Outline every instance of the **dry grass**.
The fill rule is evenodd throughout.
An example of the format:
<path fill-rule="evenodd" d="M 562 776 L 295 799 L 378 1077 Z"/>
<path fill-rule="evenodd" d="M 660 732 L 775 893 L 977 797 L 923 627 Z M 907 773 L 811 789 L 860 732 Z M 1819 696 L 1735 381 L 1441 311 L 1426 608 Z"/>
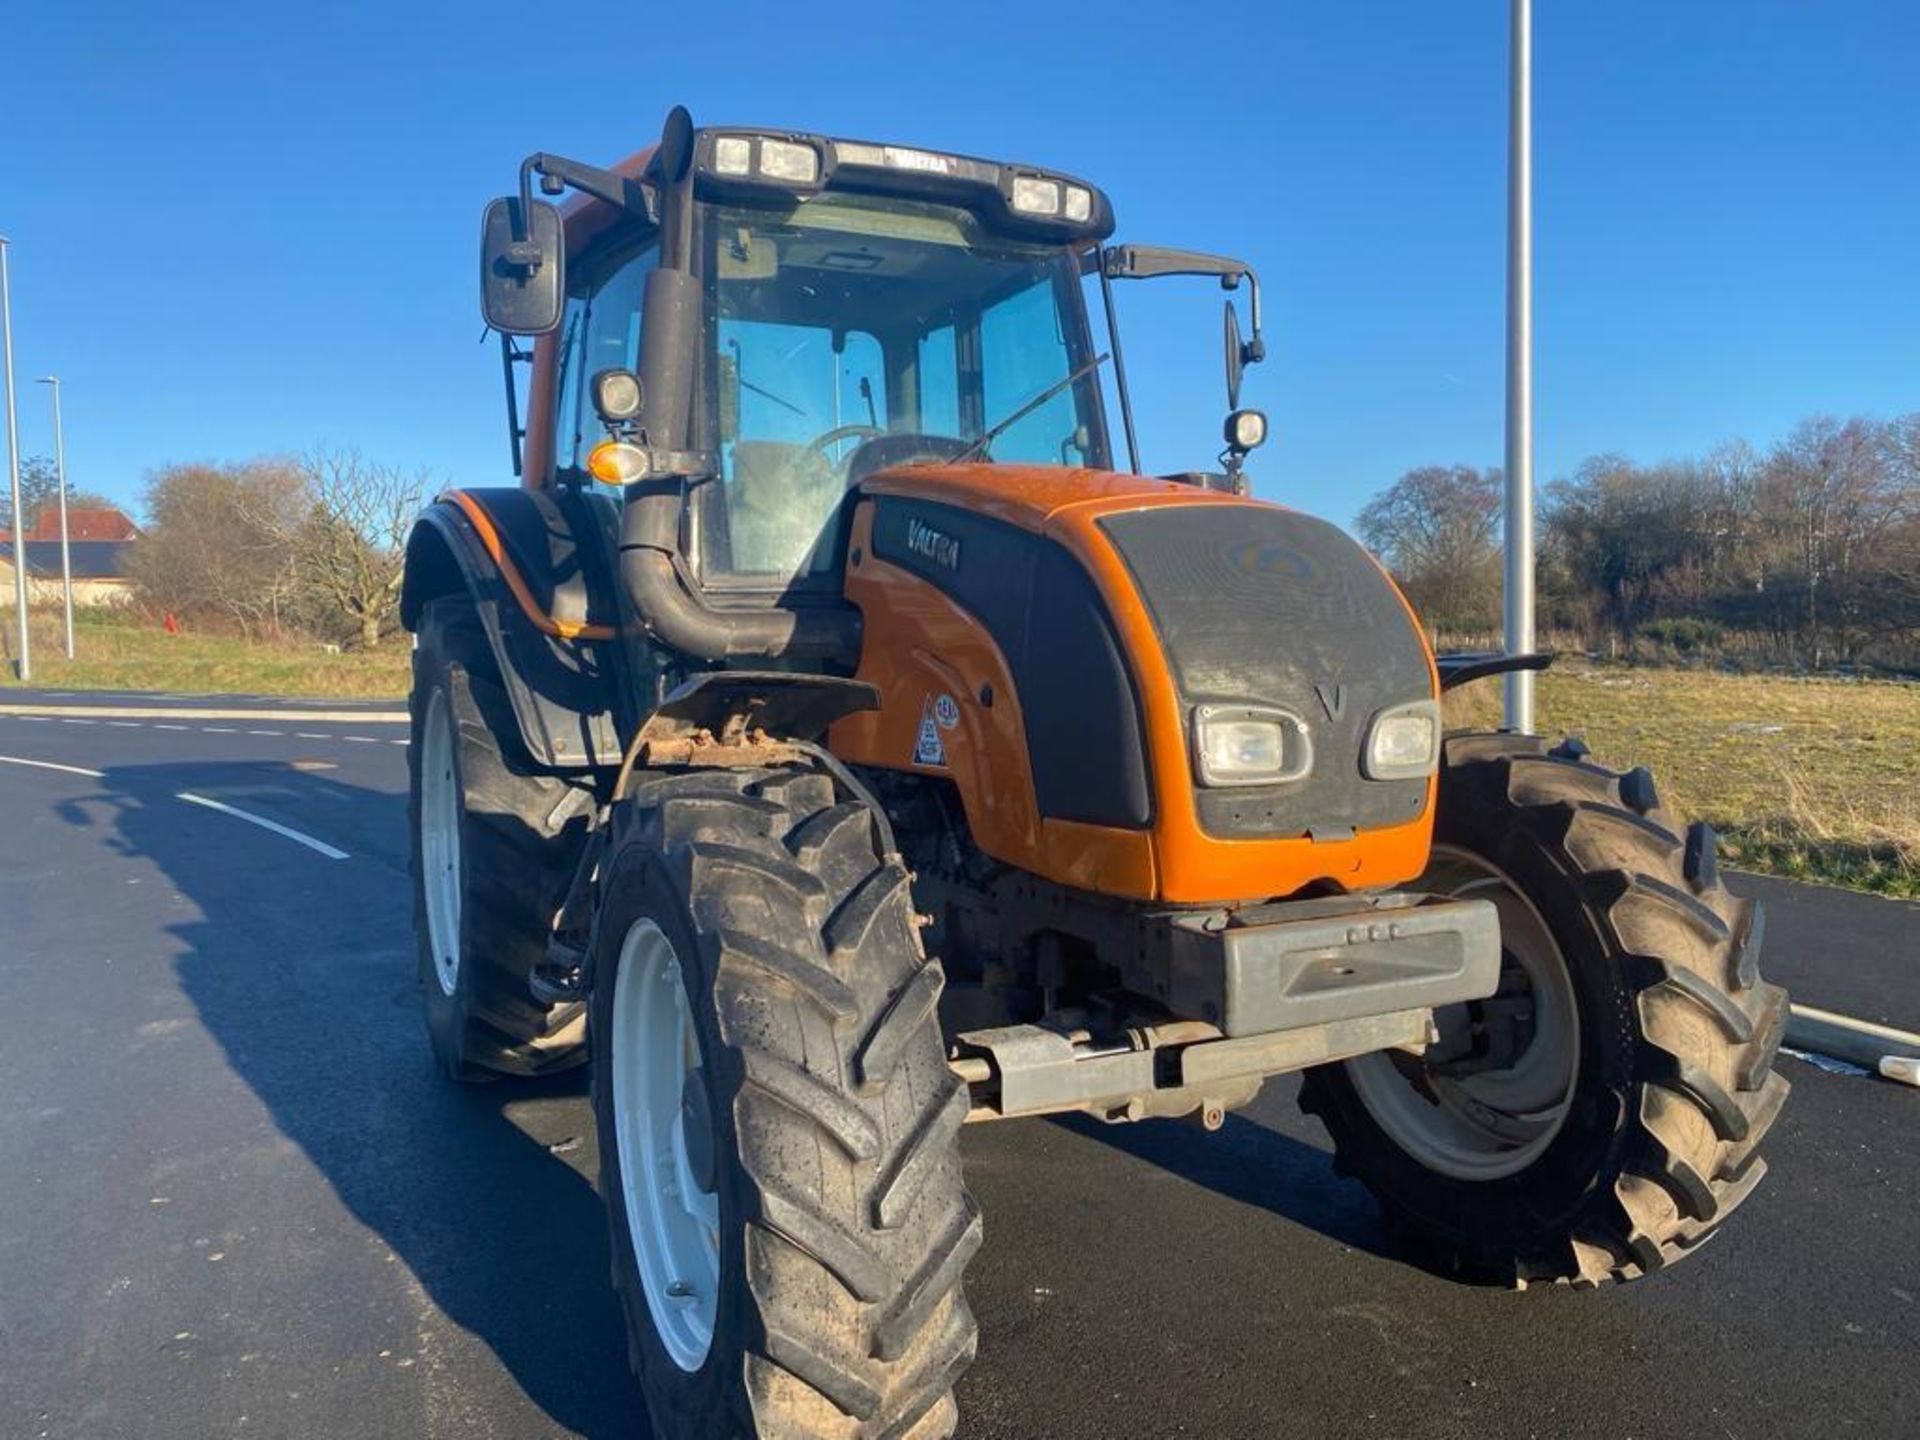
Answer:
<path fill-rule="evenodd" d="M 404 696 L 409 684 L 409 645 L 404 635 L 391 639 L 374 652 L 330 653 L 317 642 L 246 640 L 231 636 L 194 633 L 168 635 L 159 626 L 122 612 L 81 610 L 76 614 L 76 660 L 65 660 L 58 613 L 33 613 L 30 620 L 34 686 L 52 689 L 108 689 L 349 697 Z M 0 613 L 4 625 L 6 662 L 0 678 L 0 694 L 18 685 L 13 661 L 16 645 L 11 610 Z"/>
<path fill-rule="evenodd" d="M 1664 799 L 1684 815 L 1707 820 L 1721 832 L 1728 860 L 1748 868 L 1891 894 L 1920 895 L 1920 685 L 1722 674 L 1692 670 L 1588 666 L 1577 662 L 1549 670 L 1538 682 L 1538 724 L 1544 733 L 1578 735 L 1609 765 L 1645 764 L 1655 775 Z M 1499 684 L 1489 680 L 1448 697 L 1449 723 L 1488 726 L 1498 718 Z"/>

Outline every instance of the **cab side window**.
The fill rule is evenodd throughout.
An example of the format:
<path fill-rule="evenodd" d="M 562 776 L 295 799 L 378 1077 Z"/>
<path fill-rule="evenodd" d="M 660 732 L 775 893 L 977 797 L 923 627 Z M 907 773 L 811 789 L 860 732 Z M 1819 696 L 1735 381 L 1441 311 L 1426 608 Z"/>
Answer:
<path fill-rule="evenodd" d="M 573 295 L 567 299 L 560 330 L 553 429 L 553 463 L 556 476 L 575 469 L 578 458 L 581 408 L 583 396 L 582 353 L 587 302 L 584 295 Z"/>
<path fill-rule="evenodd" d="M 595 373 L 608 368 L 638 369 L 641 325 L 641 298 L 646 274 L 657 264 L 657 247 L 650 242 L 638 251 L 628 250 L 610 258 L 593 272 L 585 296 L 569 299 L 562 326 L 562 347 L 556 398 L 554 460 L 556 476 L 577 475 L 583 468 L 587 454 L 601 437 L 599 423 L 593 412 L 587 384 Z"/>

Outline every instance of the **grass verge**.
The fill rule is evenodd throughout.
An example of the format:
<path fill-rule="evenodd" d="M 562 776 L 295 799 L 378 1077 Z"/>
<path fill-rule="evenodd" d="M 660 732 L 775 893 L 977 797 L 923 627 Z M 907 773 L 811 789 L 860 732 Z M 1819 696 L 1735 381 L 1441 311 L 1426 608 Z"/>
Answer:
<path fill-rule="evenodd" d="M 1683 815 L 1709 821 L 1722 836 L 1724 859 L 1743 868 L 1891 895 L 1920 897 L 1920 685 L 1722 674 L 1693 670 L 1589 666 L 1577 663 L 1557 665 L 1538 680 L 1537 725 L 1547 735 L 1579 735 L 1599 759 L 1616 766 L 1645 765 L 1654 774 L 1664 799 Z M 1499 720 L 1499 682 L 1486 680 L 1447 697 L 1448 723 L 1488 728 Z"/>
<path fill-rule="evenodd" d="M 168 634 L 158 626 L 122 611 L 76 611 L 76 659 L 66 660 L 58 614 L 33 613 L 29 616 L 33 686 L 51 689 L 114 689 L 204 693 L 233 693 L 346 697 L 400 697 L 407 693 L 411 652 L 405 635 L 394 637 L 376 650 L 332 653 L 315 641 L 253 639 L 197 633 Z M 0 694 L 20 687 L 14 662 L 17 643 L 10 611 L 4 614 L 6 664 L 0 678 Z"/>

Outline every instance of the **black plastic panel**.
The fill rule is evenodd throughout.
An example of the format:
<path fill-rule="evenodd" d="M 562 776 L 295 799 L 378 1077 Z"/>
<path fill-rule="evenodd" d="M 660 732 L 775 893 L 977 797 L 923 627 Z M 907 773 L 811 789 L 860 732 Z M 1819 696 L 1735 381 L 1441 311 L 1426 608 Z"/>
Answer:
<path fill-rule="evenodd" d="M 1193 706 L 1212 703 L 1282 707 L 1309 724 L 1315 752 L 1311 773 L 1288 785 L 1195 789 L 1200 822 L 1207 832 L 1227 837 L 1330 837 L 1405 821 L 1418 814 L 1426 795 L 1426 780 L 1372 781 L 1361 775 L 1360 760 L 1369 720 L 1383 708 L 1432 696 L 1423 642 L 1396 593 L 1366 553 L 1337 527 L 1313 517 L 1266 506 L 1197 505 L 1145 509 L 1099 520 L 1130 570 L 1161 638 L 1190 724 Z"/>
<path fill-rule="evenodd" d="M 926 579 L 978 618 L 1006 657 L 1018 690 L 1040 812 L 1052 818 L 1134 829 L 1150 824 L 1152 809 L 1138 700 L 1104 604 L 1078 562 L 1059 544 L 1014 526 L 950 506 L 883 495 L 876 499 L 871 546 L 876 557 Z"/>

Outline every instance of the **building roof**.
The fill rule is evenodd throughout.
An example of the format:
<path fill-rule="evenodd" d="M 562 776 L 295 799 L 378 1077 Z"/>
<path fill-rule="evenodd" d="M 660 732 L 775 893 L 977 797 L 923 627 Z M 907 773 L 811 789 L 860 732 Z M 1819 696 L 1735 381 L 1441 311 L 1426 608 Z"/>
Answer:
<path fill-rule="evenodd" d="M 139 534 L 136 525 L 125 513 L 114 507 L 77 507 L 68 510 L 68 534 L 71 541 L 126 541 Z M 60 518 L 57 504 L 44 505 L 25 535 L 28 541 L 58 541 L 60 537 Z"/>
<path fill-rule="evenodd" d="M 126 540 L 75 540 L 70 543 L 71 572 L 75 580 L 117 580 L 126 578 L 126 562 L 131 544 Z M 61 548 L 57 539 L 52 541 L 26 541 L 24 547 L 27 573 L 34 578 L 58 580 L 62 572 Z M 13 548 L 10 539 L 0 539 L 0 561 L 10 566 L 13 560 Z"/>

